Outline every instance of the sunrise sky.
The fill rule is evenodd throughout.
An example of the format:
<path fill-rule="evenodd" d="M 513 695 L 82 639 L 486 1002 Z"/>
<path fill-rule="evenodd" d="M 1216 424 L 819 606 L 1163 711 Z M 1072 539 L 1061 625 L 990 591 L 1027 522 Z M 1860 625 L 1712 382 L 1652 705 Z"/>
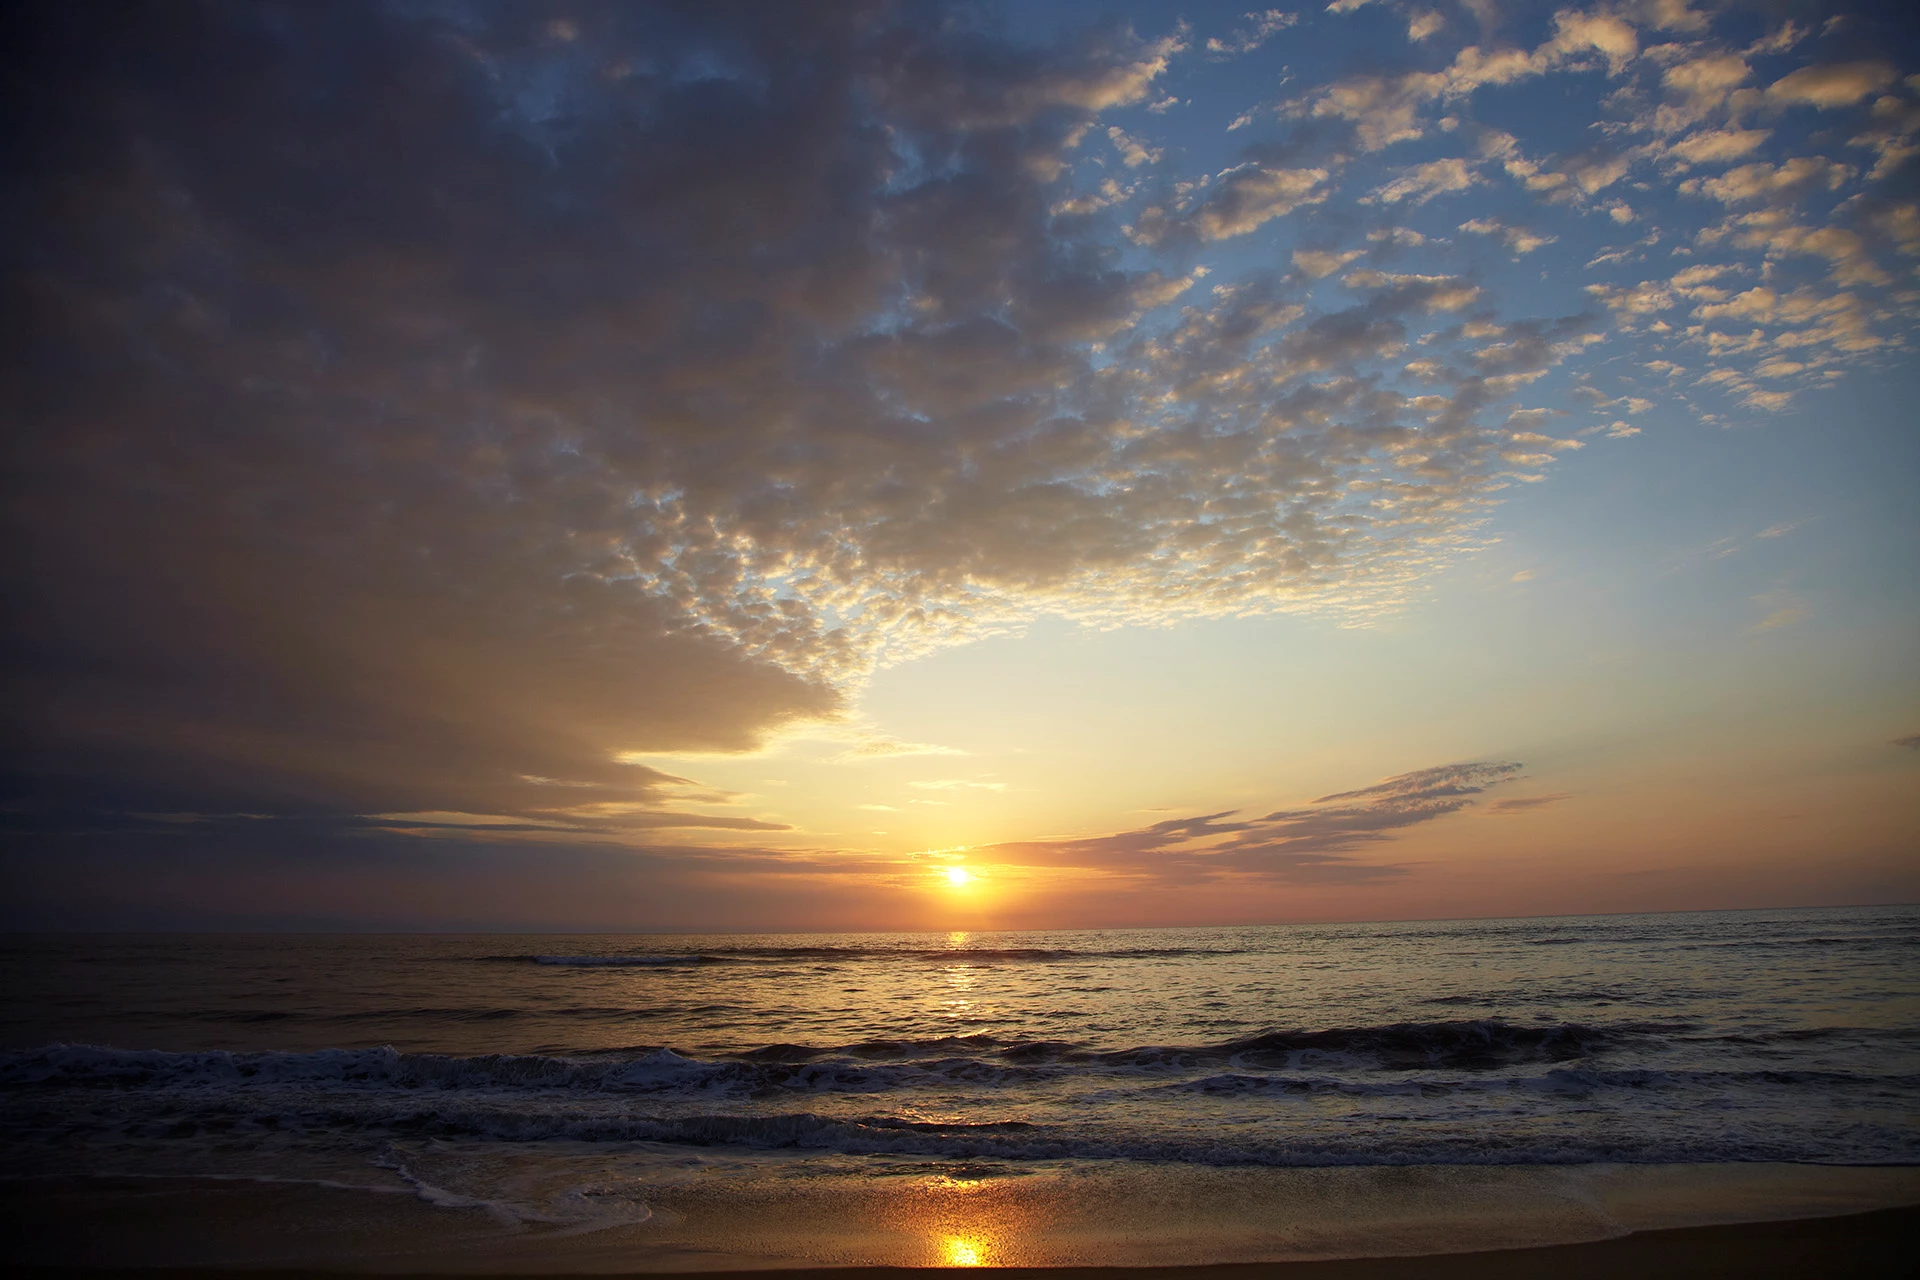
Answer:
<path fill-rule="evenodd" d="M 1920 893 L 1920 376 L 1920 29 L 1908 5 L 1340 1 L 1326 7 L 1026 2 L 1004 5 L 158 4 L 10 9 L 8 91 L 5 878 L 0 924 L 33 928 L 957 929 L 1467 916 L 1914 900 Z"/>

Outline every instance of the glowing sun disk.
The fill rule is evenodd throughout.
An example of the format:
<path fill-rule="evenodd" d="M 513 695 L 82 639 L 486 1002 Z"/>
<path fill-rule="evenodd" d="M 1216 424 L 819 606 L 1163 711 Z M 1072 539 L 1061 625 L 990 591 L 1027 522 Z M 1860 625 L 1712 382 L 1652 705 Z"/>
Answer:
<path fill-rule="evenodd" d="M 946 869 L 946 877 L 950 885 L 960 887 L 968 884 L 975 878 L 966 868 L 959 866 L 953 866 Z"/>

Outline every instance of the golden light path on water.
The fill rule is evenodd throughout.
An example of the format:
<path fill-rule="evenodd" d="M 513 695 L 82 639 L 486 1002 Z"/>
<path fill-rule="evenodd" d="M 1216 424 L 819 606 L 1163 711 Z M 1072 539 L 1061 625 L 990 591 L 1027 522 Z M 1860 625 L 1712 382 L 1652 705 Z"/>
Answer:
<path fill-rule="evenodd" d="M 977 1223 L 979 1204 L 968 1206 L 975 1211 L 965 1215 L 965 1222 L 955 1227 L 953 1198 L 965 1196 L 980 1186 L 979 1181 L 942 1176 L 929 1180 L 926 1189 L 937 1201 L 932 1207 L 938 1233 L 934 1239 L 937 1264 L 950 1267 L 981 1267 L 995 1264 L 1003 1250 L 997 1248 L 998 1234 Z M 951 997 L 946 1001 L 949 1017 L 960 1018 L 973 1006 L 969 996 L 978 979 L 972 965 L 958 964 L 943 970 Z M 976 879 L 964 866 L 949 867 L 945 875 L 952 886 L 963 889 Z M 955 930 L 946 937 L 949 948 L 958 949 L 968 946 L 970 933 Z"/>
<path fill-rule="evenodd" d="M 932 1233 L 929 1241 L 935 1264 L 952 1267 L 978 1267 L 1005 1264 L 1007 1225 L 990 1223 L 994 1207 L 992 1200 L 973 1195 L 982 1188 L 981 1180 L 943 1176 L 928 1179 L 922 1189 L 927 1199 L 926 1218 Z"/>
<path fill-rule="evenodd" d="M 965 1237 L 949 1236 L 943 1239 L 943 1264 L 948 1266 L 969 1267 L 985 1265 L 986 1259 L 982 1248 L 979 1242 Z"/>

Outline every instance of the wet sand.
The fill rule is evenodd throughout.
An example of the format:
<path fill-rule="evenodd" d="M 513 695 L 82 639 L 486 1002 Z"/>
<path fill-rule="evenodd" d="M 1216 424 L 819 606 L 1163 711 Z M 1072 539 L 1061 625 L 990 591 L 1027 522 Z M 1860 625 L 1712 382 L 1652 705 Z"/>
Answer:
<path fill-rule="evenodd" d="M 902 1166 L 889 1176 L 835 1174 L 798 1160 L 785 1176 L 697 1178 L 645 1188 L 650 1218 L 601 1230 L 508 1221 L 485 1207 L 433 1205 L 412 1194 L 297 1183 L 182 1178 L 18 1179 L 0 1185 L 0 1255 L 20 1274 L 73 1277 L 311 1277 L 359 1274 L 442 1276 L 765 1274 L 848 1280 L 980 1269 L 1091 1280 L 1249 1280 L 1264 1276 L 1364 1280 L 1422 1277 L 1549 1277 L 1888 1276 L 1911 1274 L 1920 1250 L 1920 1169 L 1773 1165 L 1345 1168 L 1316 1170 L 1070 1167 L 1012 1176 L 966 1178 Z"/>
<path fill-rule="evenodd" d="M 1536 1248 L 1436 1255 L 1181 1267 L 996 1268 L 1010 1280 L 1308 1280 L 1500 1280 L 1541 1277 L 1557 1280 L 1656 1280 L 1711 1277 L 1794 1278 L 1906 1277 L 1912 1274 L 1920 1238 L 1920 1206 L 1839 1217 L 1652 1231 L 1603 1241 Z M 12 1273 L 26 1280 L 321 1280 L 350 1273 L 334 1271 L 26 1267 Z M 951 1267 L 919 1268 L 876 1267 L 789 1270 L 781 1273 L 792 1280 L 895 1280 L 962 1276 L 980 1268 Z M 764 1271 L 706 1273 L 708 1280 L 763 1275 Z"/>

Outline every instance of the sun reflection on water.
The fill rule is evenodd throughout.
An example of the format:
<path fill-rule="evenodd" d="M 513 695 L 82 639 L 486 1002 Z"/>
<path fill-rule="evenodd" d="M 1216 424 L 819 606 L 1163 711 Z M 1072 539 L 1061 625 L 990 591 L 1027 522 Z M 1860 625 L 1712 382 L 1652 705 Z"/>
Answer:
<path fill-rule="evenodd" d="M 945 1236 L 942 1243 L 943 1265 L 958 1267 L 974 1267 L 986 1265 L 987 1260 L 985 1245 L 979 1240 L 961 1236 Z"/>
<path fill-rule="evenodd" d="M 920 1187 L 926 1199 L 921 1201 L 920 1226 L 926 1232 L 933 1265 L 952 1267 L 989 1267 L 1003 1265 L 1004 1224 L 990 1196 L 985 1203 L 979 1197 L 987 1188 L 981 1179 L 943 1174 L 927 1179 Z"/>
<path fill-rule="evenodd" d="M 979 974 L 972 965 L 962 962 L 945 966 L 942 971 L 945 989 L 938 994 L 943 997 L 939 1002 L 944 1016 L 952 1020 L 959 1020 L 970 1015 L 974 1008 L 974 992 L 979 980 Z"/>

